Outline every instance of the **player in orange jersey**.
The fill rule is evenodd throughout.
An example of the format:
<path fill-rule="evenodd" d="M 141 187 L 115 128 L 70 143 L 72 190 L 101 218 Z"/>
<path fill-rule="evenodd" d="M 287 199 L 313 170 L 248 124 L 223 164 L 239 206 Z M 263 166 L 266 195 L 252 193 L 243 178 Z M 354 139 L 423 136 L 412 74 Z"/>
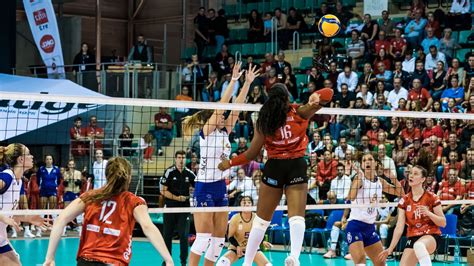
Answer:
<path fill-rule="evenodd" d="M 307 164 L 304 157 L 308 141 L 306 134 L 309 119 L 320 109 L 320 94 L 316 92 L 310 96 L 308 103 L 302 106 L 290 104 L 288 88 L 283 84 L 277 83 L 270 89 L 267 102 L 261 107 L 256 125 L 256 130 L 249 149 L 237 157 L 230 160 L 225 160 L 219 165 L 219 169 L 227 169 L 233 166 L 246 164 L 258 155 L 264 145 L 267 150 L 269 159 L 265 165 L 259 193 L 259 199 L 257 209 L 257 215 L 254 220 L 248 241 L 243 265 L 248 266 L 252 264 L 258 248 L 263 239 L 266 230 L 270 224 L 275 208 L 279 203 L 284 189 L 287 199 L 291 241 L 291 254 L 285 261 L 285 265 L 299 265 L 299 260 L 305 229 L 305 222 L 304 218 L 308 186 L 307 185 L 308 178 L 306 172 Z M 331 92 L 328 97 L 322 97 L 324 101 L 333 96 Z"/>
<path fill-rule="evenodd" d="M 407 242 L 399 265 L 416 266 L 418 262 L 422 266 L 432 265 L 430 255 L 435 251 L 438 246 L 441 234 L 440 227 L 446 226 L 446 219 L 442 209 L 440 200 L 437 195 L 424 189 L 423 185 L 429 173 L 430 159 L 427 155 L 421 154 L 417 165 L 412 168 L 408 177 L 408 181 L 411 188 L 411 192 L 407 194 L 399 201 L 398 208 L 398 220 L 390 246 L 379 255 L 379 259 L 383 261 L 391 254 L 397 245 L 403 233 L 405 225 L 407 225 Z M 428 166 L 427 169 L 419 164 L 421 164 Z M 427 162 L 425 165 L 421 162 Z"/>
<path fill-rule="evenodd" d="M 77 259 L 77 266 L 98 266 L 103 265 L 118 266 L 129 265 L 131 257 L 132 234 L 136 221 L 140 224 L 145 234 L 163 258 L 167 266 L 174 265 L 170 254 L 159 231 L 153 224 L 147 211 L 146 202 L 141 198 L 127 191 L 131 180 L 131 164 L 125 159 L 118 156 L 109 160 L 105 170 L 107 182 L 104 187 L 84 193 L 80 198 L 76 199 L 63 211 L 55 222 L 52 229 L 47 253 L 44 266 L 54 266 L 55 253 L 64 227 L 76 217 L 84 212 L 84 218 Z"/>

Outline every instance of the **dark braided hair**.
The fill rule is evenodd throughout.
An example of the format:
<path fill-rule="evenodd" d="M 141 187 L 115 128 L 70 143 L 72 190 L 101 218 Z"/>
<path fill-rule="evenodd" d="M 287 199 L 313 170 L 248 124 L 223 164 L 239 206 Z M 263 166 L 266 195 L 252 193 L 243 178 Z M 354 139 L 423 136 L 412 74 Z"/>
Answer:
<path fill-rule="evenodd" d="M 271 88 L 268 94 L 268 99 L 261 108 L 259 112 L 258 117 L 256 124 L 257 129 L 265 136 L 274 136 L 276 130 L 284 126 L 286 122 L 288 112 L 290 108 L 289 101 L 289 96 L 287 87 L 281 83 L 275 83 Z"/>

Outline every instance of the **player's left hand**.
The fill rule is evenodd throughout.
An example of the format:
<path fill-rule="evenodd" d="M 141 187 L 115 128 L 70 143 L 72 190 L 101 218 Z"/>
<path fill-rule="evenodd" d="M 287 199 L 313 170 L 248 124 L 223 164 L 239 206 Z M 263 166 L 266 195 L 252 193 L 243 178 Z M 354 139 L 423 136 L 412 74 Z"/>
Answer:
<path fill-rule="evenodd" d="M 222 163 L 219 163 L 218 168 L 219 170 L 224 171 L 230 168 L 231 167 L 230 162 L 230 160 L 227 160 L 225 159 L 220 162 Z"/>
<path fill-rule="evenodd" d="M 34 215 L 36 216 L 30 216 L 30 219 L 29 217 L 28 222 L 36 226 L 39 226 L 42 230 L 46 230 L 50 227 L 50 223 L 51 219 L 44 218 L 38 215 Z"/>
<path fill-rule="evenodd" d="M 309 98 L 308 104 L 315 106 L 319 106 L 320 100 L 320 95 L 317 93 L 312 93 L 310 97 Z"/>
<path fill-rule="evenodd" d="M 55 263 L 53 259 L 46 259 L 44 263 L 43 262 L 43 266 L 55 266 Z"/>
<path fill-rule="evenodd" d="M 386 249 L 382 251 L 378 256 L 379 261 L 384 262 L 386 261 L 387 257 L 391 254 L 390 250 Z"/>
<path fill-rule="evenodd" d="M 249 68 L 246 72 L 246 77 L 245 75 L 246 81 L 246 82 L 251 83 L 255 80 L 254 79 L 260 75 L 260 69 L 256 70 L 257 65 L 253 65 L 251 64 L 250 63 Z"/>
<path fill-rule="evenodd" d="M 16 231 L 21 231 L 22 229 L 19 225 L 20 222 L 15 220 L 15 219 L 1 215 L 0 216 L 0 222 L 1 222 L 14 228 L 15 228 Z"/>
<path fill-rule="evenodd" d="M 431 213 L 428 207 L 426 206 L 419 206 L 417 207 L 421 214 L 425 216 L 427 216 Z"/>
<path fill-rule="evenodd" d="M 263 242 L 263 246 L 268 249 L 272 249 L 273 247 L 273 246 L 270 242 L 264 241 Z"/>

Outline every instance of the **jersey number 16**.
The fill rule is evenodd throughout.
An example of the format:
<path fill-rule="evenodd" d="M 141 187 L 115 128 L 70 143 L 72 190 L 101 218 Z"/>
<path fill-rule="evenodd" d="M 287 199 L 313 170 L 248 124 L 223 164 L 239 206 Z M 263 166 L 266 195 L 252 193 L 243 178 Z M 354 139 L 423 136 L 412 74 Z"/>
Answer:
<path fill-rule="evenodd" d="M 292 136 L 291 127 L 290 125 L 286 125 L 280 128 L 280 133 L 282 137 L 283 140 L 288 139 L 290 139 Z"/>

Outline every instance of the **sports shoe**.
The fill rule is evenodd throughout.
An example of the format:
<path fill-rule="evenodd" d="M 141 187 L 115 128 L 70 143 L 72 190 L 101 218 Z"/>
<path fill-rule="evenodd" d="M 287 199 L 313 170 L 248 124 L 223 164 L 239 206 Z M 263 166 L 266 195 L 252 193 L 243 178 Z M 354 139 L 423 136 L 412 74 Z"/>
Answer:
<path fill-rule="evenodd" d="M 158 155 L 161 156 L 163 155 L 163 153 L 162 149 L 159 149 L 158 151 Z"/>
<path fill-rule="evenodd" d="M 300 264 L 298 260 L 292 256 L 288 256 L 285 260 L 285 266 L 300 266 Z"/>
<path fill-rule="evenodd" d="M 63 237 L 67 237 L 67 231 L 66 233 L 67 229 L 66 231 L 67 227 L 64 227 L 63 232 L 61 236 Z"/>
<path fill-rule="evenodd" d="M 42 237 L 42 233 L 41 229 L 38 229 L 36 235 L 37 238 L 41 238 Z"/>
<path fill-rule="evenodd" d="M 337 257 L 336 252 L 330 249 L 327 253 L 322 256 L 326 259 L 336 258 Z"/>
<path fill-rule="evenodd" d="M 24 238 L 35 238 L 35 236 L 30 230 L 27 226 L 25 229 L 24 236 Z"/>
<path fill-rule="evenodd" d="M 13 227 L 12 229 L 12 233 L 11 238 L 17 238 L 18 236 L 16 231 Z"/>

